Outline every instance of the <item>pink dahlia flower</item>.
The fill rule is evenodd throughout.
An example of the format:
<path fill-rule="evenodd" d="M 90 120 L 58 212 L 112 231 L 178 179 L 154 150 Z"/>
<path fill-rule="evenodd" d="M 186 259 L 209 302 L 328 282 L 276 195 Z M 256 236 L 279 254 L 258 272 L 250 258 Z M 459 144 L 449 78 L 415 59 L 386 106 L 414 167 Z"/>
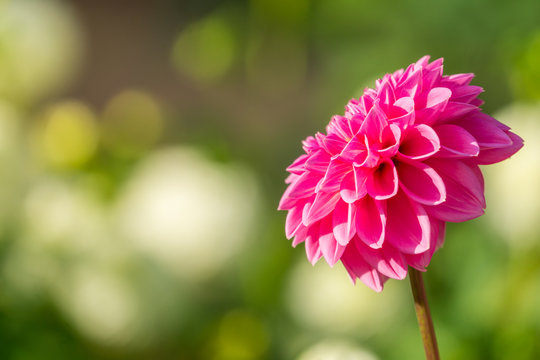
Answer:
<path fill-rule="evenodd" d="M 354 283 L 357 278 L 376 291 L 381 291 L 387 278 L 404 279 L 409 266 L 424 272 L 434 252 L 443 244 L 445 222 L 462 222 L 483 215 L 485 206 L 483 177 L 478 165 L 492 164 L 508 158 L 523 146 L 523 141 L 505 125 L 481 111 L 479 107 L 483 102 L 477 97 L 484 89 L 469 84 L 474 74 L 443 75 L 443 58 L 430 62 L 427 55 L 405 69 L 401 69 L 376 81 L 375 89 L 368 88 L 360 98 L 348 101 L 344 116 L 335 115 L 326 128 L 326 134 L 318 133 L 302 142 L 304 151 L 287 169 L 290 174 L 286 180 L 288 186 L 279 204 L 279 209 L 288 211 L 286 222 L 286 237 L 293 238 L 293 247 L 304 242 L 308 259 L 313 265 L 323 256 L 331 267 L 340 259 Z"/>

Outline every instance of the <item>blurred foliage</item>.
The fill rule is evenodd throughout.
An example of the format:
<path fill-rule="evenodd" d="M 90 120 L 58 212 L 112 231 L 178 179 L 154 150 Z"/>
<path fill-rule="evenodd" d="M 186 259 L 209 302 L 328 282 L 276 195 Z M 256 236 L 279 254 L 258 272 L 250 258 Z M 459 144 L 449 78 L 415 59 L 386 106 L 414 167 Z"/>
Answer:
<path fill-rule="evenodd" d="M 446 246 L 434 256 L 425 278 L 444 359 L 540 359 L 540 227 L 538 223 L 540 167 L 540 2 L 535 0 L 499 1 L 484 0 L 377 2 L 346 0 L 107 1 L 1 0 L 0 7 L 0 359 L 196 359 L 235 360 L 276 359 L 326 360 L 339 359 L 361 360 L 422 358 L 422 348 L 407 282 L 389 281 L 382 295 L 351 284 L 341 266 L 308 265 L 301 246 L 292 250 L 283 233 L 285 214 L 275 210 L 284 185 L 285 168 L 300 152 L 300 140 L 324 127 L 332 114 L 341 113 L 346 102 L 383 74 L 407 65 L 425 54 L 445 58 L 446 73 L 476 72 L 474 83 L 484 87 L 485 110 L 511 125 L 526 140 L 526 147 L 512 160 L 487 170 L 486 183 L 489 206 L 484 218 L 448 227 Z"/>

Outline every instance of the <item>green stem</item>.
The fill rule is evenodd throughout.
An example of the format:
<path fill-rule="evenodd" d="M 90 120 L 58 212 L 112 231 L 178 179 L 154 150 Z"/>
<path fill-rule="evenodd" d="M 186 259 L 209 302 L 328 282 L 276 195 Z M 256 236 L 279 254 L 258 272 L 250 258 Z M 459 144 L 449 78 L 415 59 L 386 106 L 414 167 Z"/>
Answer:
<path fill-rule="evenodd" d="M 415 306 L 416 313 L 427 360 L 440 360 L 436 337 L 430 312 L 423 281 L 422 273 L 416 269 L 410 268 L 409 275 Z"/>

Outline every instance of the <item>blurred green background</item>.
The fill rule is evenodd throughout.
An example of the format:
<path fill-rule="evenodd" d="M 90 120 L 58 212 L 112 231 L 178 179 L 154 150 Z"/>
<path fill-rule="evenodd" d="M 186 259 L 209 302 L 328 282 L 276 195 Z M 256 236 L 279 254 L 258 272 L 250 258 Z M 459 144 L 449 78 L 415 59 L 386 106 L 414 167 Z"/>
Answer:
<path fill-rule="evenodd" d="M 313 268 L 307 263 L 302 245 L 293 250 L 283 234 L 285 214 L 275 210 L 284 187 L 285 167 L 301 153 L 300 140 L 324 128 L 332 114 L 341 113 L 346 102 L 383 74 L 406 66 L 426 54 L 445 58 L 445 73 L 476 72 L 474 84 L 484 86 L 485 110 L 511 126 L 526 140 L 526 147 L 509 161 L 486 169 L 487 214 L 476 221 L 448 226 L 446 246 L 436 254 L 425 277 L 443 359 L 540 359 L 540 2 L 536 0 L 496 1 L 481 0 L 384 2 L 351 0 L 106 1 L 0 0 L 0 358 L 18 360 L 43 359 L 122 359 L 243 360 L 266 359 L 333 360 L 422 359 L 423 352 L 407 281 L 390 280 L 380 295 L 360 284 L 354 288 L 341 265 L 331 269 L 322 261 Z"/>

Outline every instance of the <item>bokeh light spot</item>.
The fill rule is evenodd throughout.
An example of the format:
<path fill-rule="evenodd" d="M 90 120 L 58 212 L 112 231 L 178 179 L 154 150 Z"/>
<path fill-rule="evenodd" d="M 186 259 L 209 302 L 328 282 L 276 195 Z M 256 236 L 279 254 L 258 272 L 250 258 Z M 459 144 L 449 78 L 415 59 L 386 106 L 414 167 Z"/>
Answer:
<path fill-rule="evenodd" d="M 194 149 L 176 147 L 157 151 L 145 159 L 135 171 L 132 178 L 120 192 L 117 214 L 120 231 L 141 250 L 153 257 L 166 268 L 181 277 L 193 281 L 204 279 L 216 274 L 242 247 L 246 241 L 250 230 L 255 224 L 259 202 L 257 184 L 251 172 L 242 166 L 219 164 L 211 161 Z"/>
<path fill-rule="evenodd" d="M 42 121 L 38 125 L 37 134 L 39 141 L 36 151 L 39 151 L 38 155 L 51 165 L 63 168 L 77 167 L 86 163 L 96 152 L 98 141 L 98 135 L 95 117 L 94 113 L 83 103 L 75 101 L 67 101 L 54 105 L 46 111 Z"/>
<path fill-rule="evenodd" d="M 172 54 L 172 60 L 173 64 L 178 71 L 187 75 L 200 82 L 208 82 L 213 81 L 221 77 L 230 69 L 234 62 L 236 56 L 237 46 L 235 37 L 230 25 L 224 17 L 217 15 L 213 15 L 193 24 L 180 33 L 174 44 Z"/>
<path fill-rule="evenodd" d="M 159 139 L 162 132 L 163 124 L 163 116 L 159 105 L 154 98 L 144 92 L 133 90 L 127 90 L 122 92 L 110 100 L 104 112 L 102 122 L 102 135 L 104 146 L 115 155 L 122 157 L 131 157 L 140 154 L 156 143 Z"/>
<path fill-rule="evenodd" d="M 20 0 L 3 2 L 0 9 L 0 94 L 4 97 L 19 103 L 31 103 L 64 89 L 72 80 L 78 69 L 82 58 L 84 40 L 80 26 L 77 22 L 75 14 L 67 2 L 59 1 Z"/>

